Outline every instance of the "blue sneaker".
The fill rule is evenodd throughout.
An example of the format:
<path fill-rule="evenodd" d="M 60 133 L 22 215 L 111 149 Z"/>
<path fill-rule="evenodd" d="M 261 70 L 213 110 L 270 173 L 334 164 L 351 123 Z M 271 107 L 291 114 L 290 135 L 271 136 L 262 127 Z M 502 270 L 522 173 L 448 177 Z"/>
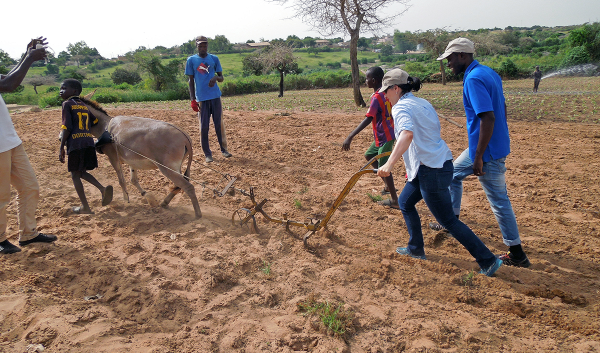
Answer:
<path fill-rule="evenodd" d="M 494 263 L 490 266 L 487 268 L 482 268 L 480 272 L 481 274 L 485 274 L 486 276 L 490 277 L 500 268 L 503 263 L 502 259 L 496 258 Z"/>
<path fill-rule="evenodd" d="M 426 260 L 426 256 L 424 255 L 416 255 L 411 252 L 408 248 L 404 247 L 398 247 L 396 250 L 397 253 L 401 255 L 407 255 L 411 257 L 423 260 Z"/>

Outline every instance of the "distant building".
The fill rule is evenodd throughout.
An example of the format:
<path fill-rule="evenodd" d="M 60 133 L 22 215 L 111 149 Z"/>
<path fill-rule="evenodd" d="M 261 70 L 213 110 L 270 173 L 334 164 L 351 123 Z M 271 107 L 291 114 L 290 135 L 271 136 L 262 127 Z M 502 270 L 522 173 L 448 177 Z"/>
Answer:
<path fill-rule="evenodd" d="M 268 42 L 260 42 L 256 43 L 246 43 L 248 47 L 253 48 L 261 48 L 270 46 L 270 43 Z"/>
<path fill-rule="evenodd" d="M 392 45 L 393 43 L 393 36 L 389 36 L 389 35 L 378 39 L 377 42 L 377 44 L 383 44 Z"/>
<path fill-rule="evenodd" d="M 316 42 L 315 46 L 318 47 L 324 47 L 329 45 L 330 44 L 329 40 L 317 39 Z"/>

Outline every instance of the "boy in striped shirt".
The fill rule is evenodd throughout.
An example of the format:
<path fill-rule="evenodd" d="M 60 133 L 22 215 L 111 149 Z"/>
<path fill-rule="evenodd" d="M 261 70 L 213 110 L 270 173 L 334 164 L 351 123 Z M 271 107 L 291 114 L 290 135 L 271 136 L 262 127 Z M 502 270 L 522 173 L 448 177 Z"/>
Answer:
<path fill-rule="evenodd" d="M 365 153 L 365 157 L 368 161 L 375 156 L 382 153 L 392 151 L 395 139 L 394 134 L 394 124 L 391 112 L 391 106 L 384 94 L 378 92 L 382 85 L 382 80 L 385 72 L 379 67 L 372 67 L 366 71 L 366 83 L 368 87 L 373 89 L 374 93 L 371 96 L 370 105 L 365 118 L 348 136 L 344 141 L 342 145 L 342 150 L 349 151 L 352 139 L 367 126 L 371 124 L 373 129 L 374 141 Z M 396 191 L 391 173 L 388 177 L 382 178 L 386 187 L 381 191 L 382 195 L 390 194 L 390 198 L 380 202 L 381 205 L 399 209 Z M 383 166 L 388 161 L 388 156 L 380 158 L 378 161 L 373 162 L 373 168 L 377 169 L 379 166 Z"/>

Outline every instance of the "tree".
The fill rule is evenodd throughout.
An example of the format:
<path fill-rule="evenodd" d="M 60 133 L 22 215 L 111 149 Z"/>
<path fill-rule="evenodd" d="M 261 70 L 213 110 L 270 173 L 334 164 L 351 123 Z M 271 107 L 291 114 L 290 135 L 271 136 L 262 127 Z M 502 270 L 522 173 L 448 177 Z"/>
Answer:
<path fill-rule="evenodd" d="M 84 71 L 74 67 L 69 67 L 64 69 L 62 75 L 60 75 L 61 79 L 67 79 L 72 78 L 82 82 L 86 79 L 85 73 Z"/>
<path fill-rule="evenodd" d="M 393 54 L 393 47 L 390 45 L 386 45 L 388 44 L 384 45 L 383 45 L 381 49 L 381 55 L 384 56 L 389 56 Z"/>
<path fill-rule="evenodd" d="M 279 93 L 279 97 L 283 97 L 284 79 L 284 74 L 299 73 L 302 71 L 298 67 L 296 59 L 293 55 L 293 48 L 283 44 L 281 45 L 273 45 L 269 48 L 262 49 L 254 60 L 256 60 L 263 68 L 263 73 L 267 73 L 273 70 L 277 70 L 280 76 Z"/>
<path fill-rule="evenodd" d="M 587 24 L 587 23 L 580 27 L 571 31 L 568 37 L 568 41 L 572 49 L 583 47 L 591 60 L 596 60 L 600 59 L 600 23 L 596 22 L 597 23 Z M 578 49 L 573 52 L 577 52 L 578 55 L 581 55 L 581 49 Z"/>
<path fill-rule="evenodd" d="M 16 61 L 11 58 L 8 54 L 1 49 L 0 50 L 0 65 L 3 66 L 13 65 L 16 64 Z"/>
<path fill-rule="evenodd" d="M 305 47 L 310 48 L 315 46 L 316 44 L 316 39 L 306 36 L 302 41 Z"/>
<path fill-rule="evenodd" d="M 295 35 L 291 35 L 289 36 L 288 36 L 285 42 L 285 45 L 289 47 L 296 48 L 301 48 L 305 46 L 304 42 L 297 36 Z"/>
<path fill-rule="evenodd" d="M 316 29 L 324 36 L 330 36 L 336 33 L 344 32 L 350 34 L 350 53 L 354 98 L 355 104 L 362 107 L 366 106 L 360 90 L 361 81 L 359 77 L 359 68 L 357 59 L 358 45 L 361 29 L 375 34 L 392 25 L 393 21 L 407 10 L 406 6 L 398 13 L 385 14 L 384 8 L 395 3 L 406 5 L 408 0 L 307 0 L 272 0 L 279 3 L 284 4 L 291 2 L 296 16 Z"/>
<path fill-rule="evenodd" d="M 223 35 L 216 35 L 214 39 L 208 39 L 208 43 L 209 49 L 211 52 L 220 53 L 226 53 L 231 51 L 233 46 L 227 38 Z"/>
<path fill-rule="evenodd" d="M 80 64 L 80 60 L 84 58 L 86 56 L 91 54 L 91 48 L 89 48 L 85 41 L 81 41 L 74 44 L 69 43 L 67 47 L 67 49 L 72 58 L 76 61 L 78 68 Z"/>
<path fill-rule="evenodd" d="M 444 29 L 437 29 L 429 30 L 425 32 L 416 32 L 412 37 L 412 41 L 417 44 L 423 44 L 425 48 L 430 54 L 436 58 L 444 52 L 447 45 L 449 41 L 449 33 Z M 445 70 L 443 61 L 439 61 L 440 63 L 440 71 L 442 78 L 442 84 L 445 85 L 446 81 Z"/>
<path fill-rule="evenodd" d="M 134 61 L 138 64 L 139 68 L 148 73 L 152 80 L 155 91 L 162 91 L 166 89 L 175 88 L 178 81 L 177 76 L 183 72 L 182 68 L 183 68 L 184 59 L 173 59 L 165 65 L 162 63 L 159 57 L 145 52 L 139 52 L 134 54 Z"/>
<path fill-rule="evenodd" d="M 52 64 L 48 64 L 46 67 L 45 74 L 48 75 L 58 75 L 59 73 L 59 67 L 56 65 Z"/>
<path fill-rule="evenodd" d="M 320 51 L 319 48 L 315 47 L 310 47 L 308 48 L 307 49 L 307 53 L 308 55 L 312 54 L 316 57 Z"/>
<path fill-rule="evenodd" d="M 131 85 L 134 85 L 142 81 L 141 75 L 135 71 L 130 71 L 120 68 L 116 68 L 114 72 L 111 75 L 112 82 L 117 85 L 123 83 L 127 83 Z"/>
<path fill-rule="evenodd" d="M 29 84 L 33 86 L 35 93 L 38 94 L 37 89 L 38 86 L 41 86 L 45 85 L 49 86 L 55 84 L 56 80 L 55 76 L 51 75 L 45 76 L 38 75 L 34 75 L 34 76 L 26 78 L 24 81 L 25 84 Z"/>
<path fill-rule="evenodd" d="M 246 75 L 260 75 L 263 73 L 264 67 L 258 59 L 260 52 L 256 52 L 247 55 L 242 59 L 243 71 Z"/>
<path fill-rule="evenodd" d="M 394 33 L 393 39 L 395 47 L 397 52 L 406 53 L 407 51 L 416 49 L 416 45 L 410 41 L 410 37 L 411 33 L 409 32 L 404 32 L 404 33 L 397 30 L 395 30 Z"/>

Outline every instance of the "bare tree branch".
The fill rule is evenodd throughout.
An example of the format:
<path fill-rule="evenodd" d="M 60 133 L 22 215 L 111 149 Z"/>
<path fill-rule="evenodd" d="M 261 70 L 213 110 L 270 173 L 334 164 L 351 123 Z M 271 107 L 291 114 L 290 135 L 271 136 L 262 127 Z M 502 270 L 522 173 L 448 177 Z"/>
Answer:
<path fill-rule="evenodd" d="M 409 0 L 282 0 L 270 0 L 273 2 L 288 5 L 296 13 L 295 17 L 300 18 L 304 23 L 308 24 L 322 35 L 327 36 L 339 33 L 346 33 L 350 35 L 350 56 L 353 82 L 354 100 L 358 106 L 366 106 L 360 91 L 359 72 L 357 57 L 357 51 L 358 41 L 361 29 L 368 32 L 377 33 L 388 27 L 409 8 L 408 4 Z M 404 4 L 404 10 L 394 13 L 386 13 L 384 9 L 393 4 Z"/>

